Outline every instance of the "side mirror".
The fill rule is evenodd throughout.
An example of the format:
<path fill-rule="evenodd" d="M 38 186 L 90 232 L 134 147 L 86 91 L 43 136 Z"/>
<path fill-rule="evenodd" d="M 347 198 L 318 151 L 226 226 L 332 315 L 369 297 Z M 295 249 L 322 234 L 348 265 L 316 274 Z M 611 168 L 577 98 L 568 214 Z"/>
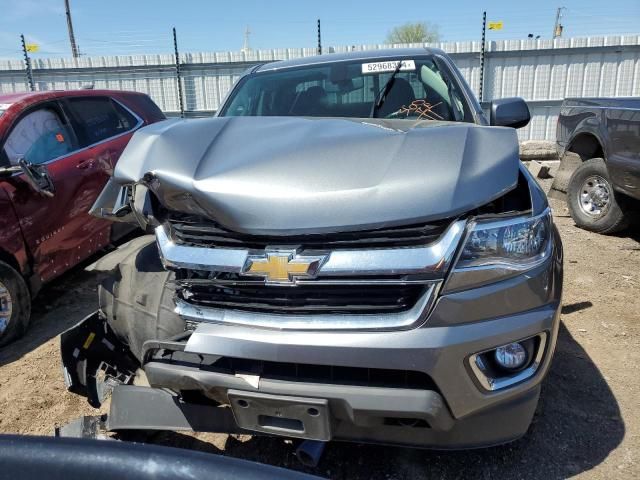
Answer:
<path fill-rule="evenodd" d="M 526 102 L 522 98 L 516 97 L 495 100 L 491 102 L 490 113 L 490 125 L 495 126 L 500 126 L 516 128 L 520 128 L 525 126 L 529 123 L 531 116 Z"/>
<path fill-rule="evenodd" d="M 29 184 L 32 189 L 48 197 L 53 197 L 55 192 L 54 184 L 45 165 L 35 165 L 28 162 L 22 157 L 18 162 L 20 168 L 25 177 L 25 181 Z"/>
<path fill-rule="evenodd" d="M 111 209 L 105 208 L 100 208 L 100 217 L 101 217 L 116 221 L 121 221 L 125 222 L 131 220 L 135 221 L 136 218 L 132 209 L 131 204 L 133 197 L 133 189 L 132 185 L 126 185 L 120 187 L 119 191 Z M 102 196 L 97 199 L 102 201 Z"/>
<path fill-rule="evenodd" d="M 0 178 L 7 178 L 13 176 L 14 173 L 21 172 L 21 168 L 18 166 L 8 166 L 6 167 L 0 167 Z"/>

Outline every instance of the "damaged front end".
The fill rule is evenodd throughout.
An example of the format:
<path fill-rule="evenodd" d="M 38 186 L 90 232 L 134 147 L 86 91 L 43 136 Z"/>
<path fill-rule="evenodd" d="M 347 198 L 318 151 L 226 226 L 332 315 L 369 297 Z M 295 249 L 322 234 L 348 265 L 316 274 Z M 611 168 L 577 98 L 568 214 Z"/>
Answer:
<path fill-rule="evenodd" d="M 135 135 L 91 213 L 115 221 L 134 222 L 151 234 L 130 242 L 97 262 L 93 269 L 105 273 L 99 289 L 100 311 L 62 335 L 63 362 L 68 386 L 97 406 L 112 391 L 108 429 L 163 429 L 229 432 L 248 431 L 323 441 L 334 439 L 457 448 L 503 443 L 523 434 L 530 422 L 555 343 L 562 281 L 562 251 L 545 196 L 518 159 L 515 133 L 511 130 L 430 122 L 426 125 L 389 121 L 224 118 L 160 124 L 145 128 Z M 521 369 L 500 369 L 490 355 L 498 346 L 520 341 L 526 360 Z"/>
<path fill-rule="evenodd" d="M 79 324 L 64 332 L 61 336 L 61 351 L 64 379 L 67 389 L 71 392 L 87 397 L 89 404 L 95 408 L 99 408 L 116 385 L 130 383 L 135 375 L 138 363 L 129 350 L 115 335 L 100 313 L 96 311 L 85 318 Z"/>
<path fill-rule="evenodd" d="M 97 408 L 104 402 L 115 386 L 131 384 L 140 368 L 144 343 L 149 340 L 184 336 L 185 324 L 174 312 L 173 298 L 174 292 L 171 285 L 172 273 L 165 270 L 159 261 L 154 236 L 143 236 L 127 242 L 86 269 L 99 274 L 99 310 L 90 315 L 61 335 L 61 351 L 65 383 L 70 391 L 87 397 L 90 404 Z"/>

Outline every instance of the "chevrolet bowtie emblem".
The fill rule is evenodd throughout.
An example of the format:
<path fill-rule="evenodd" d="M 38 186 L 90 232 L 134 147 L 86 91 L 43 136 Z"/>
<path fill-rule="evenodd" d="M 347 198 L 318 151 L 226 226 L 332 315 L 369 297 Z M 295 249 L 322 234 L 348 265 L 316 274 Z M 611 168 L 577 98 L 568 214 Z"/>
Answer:
<path fill-rule="evenodd" d="M 265 278 L 266 283 L 287 284 L 294 284 L 297 278 L 310 278 L 314 277 L 325 258 L 324 256 L 305 256 L 297 255 L 296 251 L 284 250 L 278 250 L 270 251 L 266 250 L 264 255 L 253 255 L 249 256 L 243 270 L 243 275 L 254 276 L 259 276 Z"/>

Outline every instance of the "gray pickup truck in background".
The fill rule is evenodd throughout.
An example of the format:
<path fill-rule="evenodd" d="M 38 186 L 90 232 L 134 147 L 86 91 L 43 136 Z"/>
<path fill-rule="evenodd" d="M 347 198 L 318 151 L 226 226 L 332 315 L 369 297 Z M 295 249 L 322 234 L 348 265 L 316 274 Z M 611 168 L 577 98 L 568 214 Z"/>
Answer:
<path fill-rule="evenodd" d="M 582 98 L 565 100 L 562 105 L 557 127 L 557 148 L 562 164 L 553 186 L 554 190 L 566 193 L 566 199 L 572 217 L 579 227 L 596 232 L 605 234 L 617 232 L 629 226 L 632 212 L 637 211 L 640 198 L 640 98 Z"/>

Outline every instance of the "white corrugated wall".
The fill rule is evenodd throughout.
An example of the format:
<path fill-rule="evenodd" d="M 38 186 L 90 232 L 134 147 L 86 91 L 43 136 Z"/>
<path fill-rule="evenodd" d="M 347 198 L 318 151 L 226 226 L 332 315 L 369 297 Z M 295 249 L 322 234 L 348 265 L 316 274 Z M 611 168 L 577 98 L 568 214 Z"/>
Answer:
<path fill-rule="evenodd" d="M 521 139 L 553 140 L 560 102 L 565 97 L 600 96 L 640 96 L 640 35 L 545 40 L 488 41 L 485 68 L 483 101 L 519 95 L 529 102 L 532 118 L 530 125 L 518 131 Z M 37 90 L 74 89 L 91 83 L 97 88 L 136 90 L 149 94 L 166 113 L 177 112 L 179 108 L 173 55 L 143 55 L 37 59 L 32 62 Z M 282 59 L 291 59 L 315 55 L 315 48 L 292 48 L 286 49 L 255 50 L 248 52 L 200 52 L 181 54 L 185 108 L 189 112 L 209 113 L 217 110 L 226 93 L 245 69 L 257 63 Z M 427 45 L 441 49 L 450 54 L 475 92 L 479 92 L 480 72 L 480 42 L 447 42 Z M 28 90 L 23 61 L 18 60 L 0 60 L 0 94 Z M 336 46 L 325 50 L 338 52 L 390 48 L 385 45 Z"/>

